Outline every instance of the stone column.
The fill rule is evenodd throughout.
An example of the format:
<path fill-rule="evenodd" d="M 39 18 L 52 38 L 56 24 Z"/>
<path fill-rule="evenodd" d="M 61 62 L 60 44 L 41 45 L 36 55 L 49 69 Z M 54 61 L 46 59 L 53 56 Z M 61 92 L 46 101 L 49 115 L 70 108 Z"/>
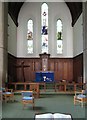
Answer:
<path fill-rule="evenodd" d="M 7 41 L 8 35 L 7 34 L 8 20 L 8 11 L 7 7 L 8 9 L 7 3 L 1 2 L 0 3 L 0 85 L 3 84 L 1 85 L 5 86 L 5 82 L 7 78 L 6 79 L 7 73 L 7 44 L 8 42 L 7 43 L 8 39 Z"/>
<path fill-rule="evenodd" d="M 86 82 L 87 84 L 87 2 L 84 2 L 83 5 L 83 74 L 84 82 Z"/>
<path fill-rule="evenodd" d="M 5 82 L 7 78 L 7 42 L 8 44 L 7 40 L 8 41 L 7 37 L 8 38 L 7 32 L 8 22 L 8 7 L 7 3 L 1 2 L 0 3 L 0 89 L 2 86 L 5 87 Z M 0 119 L 2 116 L 2 106 L 1 102 L 0 103 Z M 1 99 L 0 97 L 0 101 L 1 101 L 2 98 L 2 97 L 0 94 Z"/>

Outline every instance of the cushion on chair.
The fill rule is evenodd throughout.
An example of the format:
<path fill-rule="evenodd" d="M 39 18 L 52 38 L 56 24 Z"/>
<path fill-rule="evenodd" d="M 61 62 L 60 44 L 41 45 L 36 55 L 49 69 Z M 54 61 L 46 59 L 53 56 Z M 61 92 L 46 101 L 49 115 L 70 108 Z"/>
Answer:
<path fill-rule="evenodd" d="M 10 92 L 5 92 L 2 94 L 13 94 Z"/>
<path fill-rule="evenodd" d="M 82 94 L 81 94 L 77 95 L 78 100 L 79 99 L 82 98 L 86 98 L 87 96 Z"/>
<path fill-rule="evenodd" d="M 22 92 L 22 95 L 28 97 L 28 96 L 32 96 L 32 92 Z"/>
<path fill-rule="evenodd" d="M 31 100 L 35 97 L 23 97 L 22 100 Z"/>

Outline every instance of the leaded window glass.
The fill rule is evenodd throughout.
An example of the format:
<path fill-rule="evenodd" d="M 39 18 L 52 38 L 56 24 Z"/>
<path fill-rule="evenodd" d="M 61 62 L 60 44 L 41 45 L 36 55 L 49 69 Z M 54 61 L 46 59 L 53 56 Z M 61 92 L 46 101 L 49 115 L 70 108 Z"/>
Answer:
<path fill-rule="evenodd" d="M 33 52 L 33 22 L 30 18 L 30 20 L 28 20 L 27 27 L 27 52 L 28 54 L 32 54 Z"/>
<path fill-rule="evenodd" d="M 48 53 L 48 5 L 45 3 L 43 3 L 41 7 L 41 41 L 42 41 L 41 45 L 42 53 Z"/>
<path fill-rule="evenodd" d="M 63 34 L 62 30 L 63 32 L 63 27 L 61 19 L 58 19 L 57 22 L 57 52 L 58 54 L 62 54 L 63 52 Z"/>

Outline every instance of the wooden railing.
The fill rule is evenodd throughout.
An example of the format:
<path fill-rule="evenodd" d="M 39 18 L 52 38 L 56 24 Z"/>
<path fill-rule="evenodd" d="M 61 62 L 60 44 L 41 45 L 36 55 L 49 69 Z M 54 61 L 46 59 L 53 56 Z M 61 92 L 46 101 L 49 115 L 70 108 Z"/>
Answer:
<path fill-rule="evenodd" d="M 50 85 L 49 83 L 43 82 L 11 82 L 13 83 L 8 83 L 8 88 L 13 88 L 14 91 L 28 90 L 26 89 L 30 90 L 29 89 L 33 87 L 31 86 L 35 86 L 39 94 L 40 92 L 40 86 L 43 86 L 44 93 L 46 90 L 46 85 L 49 84 Z M 71 82 L 73 83 L 63 82 L 54 82 L 50 83 L 53 84 L 54 87 L 53 88 L 55 92 L 60 91 L 66 92 L 69 91 L 75 91 L 79 90 L 86 89 L 86 83 L 77 83 Z M 20 89 L 18 90 L 18 86 L 21 88 L 22 85 L 22 89 Z"/>
<path fill-rule="evenodd" d="M 18 84 L 19 86 L 22 85 L 24 86 L 24 89 L 22 90 L 27 90 L 27 86 L 30 85 L 28 86 L 32 85 L 36 84 L 34 85 L 41 87 L 39 86 L 44 86 L 44 92 L 46 88 L 45 83 L 45 82 L 38 83 L 34 82 L 11 82 L 13 83 L 8 83 L 8 89 L 12 84 L 14 87 L 15 92 L 17 89 Z"/>
<path fill-rule="evenodd" d="M 15 82 L 11 82 L 13 83 L 8 83 L 8 88 L 12 87 L 13 84 L 13 87 L 14 91 L 20 91 L 25 90 L 26 91 L 27 90 L 27 86 L 29 86 L 29 91 L 30 89 L 33 90 L 35 92 L 37 99 L 39 97 L 40 91 L 40 86 L 43 86 L 44 87 L 44 91 L 46 91 L 46 84 L 44 82 L 40 83 L 36 83 L 32 82 L 29 83 L 25 82 L 19 82 L 21 83 Z M 24 89 L 18 90 L 18 88 L 16 87 L 20 86 L 20 88 L 22 84 L 23 88 Z"/>
<path fill-rule="evenodd" d="M 66 92 L 69 86 L 69 88 L 73 88 L 72 89 L 68 91 L 74 91 L 79 90 L 86 89 L 86 83 L 73 83 L 61 82 L 57 82 L 59 83 L 55 83 L 55 92 L 58 91 L 62 91 Z"/>

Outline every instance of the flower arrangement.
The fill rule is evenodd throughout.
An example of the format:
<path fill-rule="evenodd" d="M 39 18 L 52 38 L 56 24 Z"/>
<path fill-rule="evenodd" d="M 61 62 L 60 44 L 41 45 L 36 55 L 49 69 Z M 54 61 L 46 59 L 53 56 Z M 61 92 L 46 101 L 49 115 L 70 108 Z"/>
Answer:
<path fill-rule="evenodd" d="M 44 64 L 43 69 L 45 72 L 46 70 L 46 66 Z"/>

